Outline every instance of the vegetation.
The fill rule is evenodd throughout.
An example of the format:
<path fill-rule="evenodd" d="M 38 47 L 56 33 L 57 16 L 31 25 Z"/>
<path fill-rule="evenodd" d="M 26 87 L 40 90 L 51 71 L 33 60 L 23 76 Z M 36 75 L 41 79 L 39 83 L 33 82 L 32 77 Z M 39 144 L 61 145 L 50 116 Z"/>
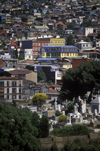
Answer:
<path fill-rule="evenodd" d="M 62 116 L 61 114 L 58 118 L 58 121 L 59 123 L 64 122 L 68 121 L 67 120 L 67 116 L 62 114 Z"/>
<path fill-rule="evenodd" d="M 36 112 L 32 113 L 29 109 L 23 109 L 17 108 L 13 100 L 13 105 L 11 106 L 6 104 L 0 103 L 0 150 L 5 151 L 26 151 L 37 151 L 41 150 L 40 147 L 38 140 L 38 137 L 47 137 L 49 134 L 49 127 L 48 116 L 47 118 L 44 114 L 40 120 L 40 118 Z"/>
<path fill-rule="evenodd" d="M 18 58 L 18 53 L 17 48 L 15 51 L 14 49 L 14 54 L 13 58 L 16 59 Z"/>
<path fill-rule="evenodd" d="M 39 149 L 39 145 L 37 139 L 38 133 L 38 129 L 33 123 L 33 126 L 31 121 L 32 113 L 32 112 L 27 109 L 18 109 L 17 107 L 9 106 L 5 104 L 0 103 L 0 143 L 0 150 L 7 151 L 16 151 L 20 150 L 27 151 L 38 151 Z"/>
<path fill-rule="evenodd" d="M 73 35 L 70 34 L 67 38 L 67 45 L 74 45 L 74 42 Z"/>
<path fill-rule="evenodd" d="M 35 94 L 32 98 L 32 103 L 35 105 L 37 105 L 41 107 L 44 101 L 47 100 L 48 97 L 46 95 L 42 93 L 39 93 Z"/>
<path fill-rule="evenodd" d="M 68 113 L 73 113 L 74 107 L 74 102 L 73 101 L 69 101 L 67 104 L 66 116 Z"/>
<path fill-rule="evenodd" d="M 55 114 L 56 116 L 60 116 L 61 114 L 61 112 L 57 110 L 56 109 Z"/>
<path fill-rule="evenodd" d="M 49 118 L 46 116 L 44 114 L 40 120 L 39 131 L 40 134 L 39 135 L 41 138 L 48 137 L 49 133 Z"/>
<path fill-rule="evenodd" d="M 71 136 L 84 135 L 89 135 L 90 131 L 86 125 L 79 125 L 78 124 L 71 126 L 67 126 L 60 129 L 54 129 L 52 132 L 53 134 L 57 136 L 62 136 L 60 137 L 65 136 Z"/>
<path fill-rule="evenodd" d="M 19 56 L 18 59 L 20 60 L 24 60 L 24 57 L 23 56 Z"/>
<path fill-rule="evenodd" d="M 49 151 L 58 151 L 58 148 L 55 142 L 53 145 L 52 143 L 51 150 Z"/>
<path fill-rule="evenodd" d="M 64 145 L 64 146 L 61 151 L 99 151 L 100 150 L 99 146 L 100 148 L 100 144 L 98 140 L 90 140 L 88 144 L 85 144 L 87 143 L 80 138 L 76 138 L 72 144 L 70 141 L 67 141 Z"/>
<path fill-rule="evenodd" d="M 69 29 L 73 30 L 75 26 L 75 24 L 69 23 L 67 23 L 67 29 Z"/>
<path fill-rule="evenodd" d="M 62 82 L 63 80 L 63 83 L 60 93 L 61 98 L 66 99 L 66 98 L 69 99 L 73 99 L 73 97 L 77 98 L 79 96 L 83 97 L 87 92 L 88 91 L 90 91 L 92 95 L 92 92 L 94 88 L 98 90 L 100 87 L 100 62 L 98 61 L 99 62 L 95 61 L 91 61 L 93 62 L 84 62 L 80 63 L 80 65 L 76 66 L 78 67 L 73 70 L 74 69 L 68 69 L 63 77 Z M 89 99 L 88 97 L 88 101 L 90 101 Z"/>
<path fill-rule="evenodd" d="M 38 81 L 42 81 L 40 80 L 46 81 L 46 79 L 47 79 L 45 74 L 42 69 L 41 69 L 37 71 L 38 79 Z"/>

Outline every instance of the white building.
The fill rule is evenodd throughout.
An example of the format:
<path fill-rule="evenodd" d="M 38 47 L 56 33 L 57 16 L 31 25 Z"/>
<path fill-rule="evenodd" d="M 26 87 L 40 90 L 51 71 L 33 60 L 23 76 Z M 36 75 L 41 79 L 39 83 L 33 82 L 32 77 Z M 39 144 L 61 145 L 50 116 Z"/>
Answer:
<path fill-rule="evenodd" d="M 93 33 L 93 28 L 91 27 L 85 27 L 84 30 L 84 35 L 87 36 L 89 35 L 87 34 Z"/>
<path fill-rule="evenodd" d="M 82 40 L 81 42 L 78 42 L 76 46 L 81 50 L 79 51 L 86 52 L 91 51 L 95 49 L 94 47 L 93 49 L 93 45 L 92 42 L 86 42 Z"/>

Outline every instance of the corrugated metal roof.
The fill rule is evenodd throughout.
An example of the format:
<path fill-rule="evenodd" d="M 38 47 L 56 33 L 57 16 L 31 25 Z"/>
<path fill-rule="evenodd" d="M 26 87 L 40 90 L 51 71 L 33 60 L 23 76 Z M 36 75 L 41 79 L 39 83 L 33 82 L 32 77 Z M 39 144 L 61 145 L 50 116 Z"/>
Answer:
<path fill-rule="evenodd" d="M 65 48 L 78 48 L 75 46 L 71 45 L 67 45 L 63 46 L 59 45 L 60 46 L 43 46 L 45 49 L 46 47 L 50 48 L 48 47 L 53 48 L 51 47 L 55 48 L 53 47 L 58 48 L 56 47 L 60 48 L 58 47 Z M 42 48 L 42 47 L 41 46 L 41 48 Z"/>
<path fill-rule="evenodd" d="M 48 26 L 33 26 L 37 29 L 49 29 Z"/>
<path fill-rule="evenodd" d="M 57 59 L 58 58 L 38 58 L 37 61 L 44 61 L 42 60 L 47 61 L 45 60 L 53 61 Z"/>

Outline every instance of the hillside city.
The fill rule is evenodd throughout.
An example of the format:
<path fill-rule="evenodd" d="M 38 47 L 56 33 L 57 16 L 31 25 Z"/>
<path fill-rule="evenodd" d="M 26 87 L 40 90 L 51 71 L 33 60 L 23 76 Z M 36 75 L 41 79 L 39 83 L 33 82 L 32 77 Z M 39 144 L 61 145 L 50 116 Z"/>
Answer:
<path fill-rule="evenodd" d="M 0 146 L 0 150 L 5 151 L 16 151 L 20 150 L 27 151 L 57 151 L 55 150 L 64 151 L 99 151 L 100 135 L 100 98 L 99 94 L 100 84 L 100 12 L 100 0 L 94 0 L 51 0 L 1 0 L 0 3 L 0 132 L 0 137 L 1 141 Z"/>

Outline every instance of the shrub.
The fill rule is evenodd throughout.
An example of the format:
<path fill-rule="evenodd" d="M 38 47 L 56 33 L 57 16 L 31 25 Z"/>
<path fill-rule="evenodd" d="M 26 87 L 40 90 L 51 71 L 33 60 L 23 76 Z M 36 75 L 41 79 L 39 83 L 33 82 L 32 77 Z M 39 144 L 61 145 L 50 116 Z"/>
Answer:
<path fill-rule="evenodd" d="M 61 112 L 57 110 L 56 109 L 55 114 L 56 116 L 60 116 L 61 114 Z"/>
<path fill-rule="evenodd" d="M 62 115 L 59 116 L 58 120 L 59 124 L 61 122 L 66 122 L 67 120 L 67 116 L 62 114 Z"/>
<path fill-rule="evenodd" d="M 82 135 L 89 135 L 90 131 L 86 125 L 82 125 L 76 124 L 78 125 L 68 126 L 64 127 L 60 129 L 54 129 L 52 132 L 53 134 L 57 136 L 62 136 L 60 137 L 65 136 L 69 136 Z"/>

